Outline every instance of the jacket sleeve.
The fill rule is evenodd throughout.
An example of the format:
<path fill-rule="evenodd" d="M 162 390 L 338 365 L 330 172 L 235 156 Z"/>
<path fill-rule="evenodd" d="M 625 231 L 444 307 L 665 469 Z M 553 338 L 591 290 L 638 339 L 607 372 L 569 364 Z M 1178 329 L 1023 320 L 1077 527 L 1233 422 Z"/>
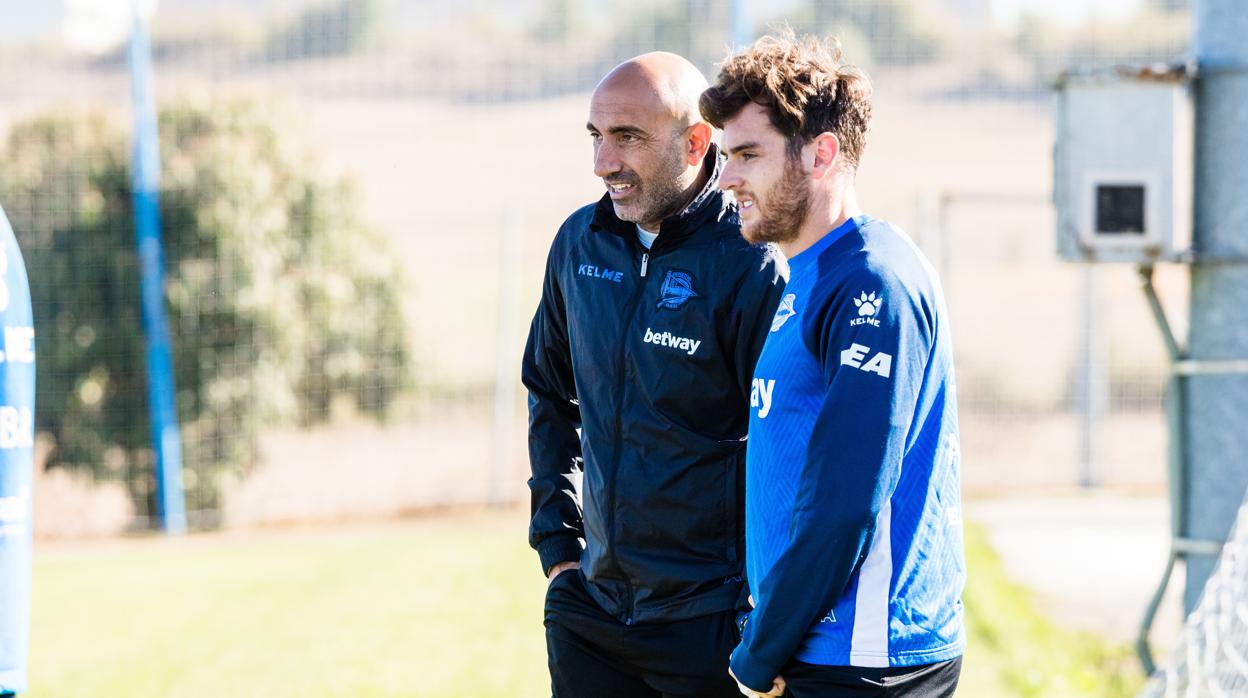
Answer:
<path fill-rule="evenodd" d="M 750 266 L 736 292 L 734 315 L 737 319 L 736 334 L 733 338 L 733 363 L 740 392 L 742 407 L 748 409 L 752 382 L 757 361 L 770 330 L 771 324 L 785 286 L 785 280 L 780 271 L 773 253 L 760 247 L 747 250 L 751 260 Z M 748 578 L 743 565 L 741 573 L 742 583 L 735 609 L 747 613 L 751 610 Z M 744 502 L 740 501 L 737 511 L 744 512 Z M 744 494 L 743 480 L 737 492 Z M 744 468 L 740 474 L 744 478 Z"/>
<path fill-rule="evenodd" d="M 748 405 L 755 366 L 770 331 L 771 324 L 785 286 L 785 280 L 781 275 L 772 253 L 760 248 L 751 248 L 752 266 L 737 292 L 735 303 L 739 322 L 734 343 L 734 363 L 741 392 L 743 406 Z"/>
<path fill-rule="evenodd" d="M 582 456 L 578 430 L 581 423 L 572 370 L 564 300 L 559 277 L 563 261 L 558 238 L 548 258 L 541 300 L 532 322 L 524 354 L 521 375 L 529 394 L 529 451 L 531 474 L 528 484 L 531 492 L 531 520 L 529 530 L 529 543 L 538 553 L 544 574 L 557 563 L 580 560 L 583 536 L 582 511 L 577 489 L 582 463 Z"/>
<path fill-rule="evenodd" d="M 772 569 L 760 581 L 758 602 L 730 664 L 739 681 L 758 691 L 768 690 L 786 662 L 792 658 L 813 625 L 835 606 L 868 556 L 882 512 L 886 511 L 897 484 L 909 431 L 933 341 L 932 325 L 923 299 L 912 296 L 893 278 L 864 269 L 811 305 L 812 313 L 802 322 L 805 346 L 820 362 L 826 387 L 807 451 L 786 546 Z M 854 295 L 874 291 L 881 304 Z M 878 320 L 878 326 L 869 322 L 850 323 L 865 318 Z"/>

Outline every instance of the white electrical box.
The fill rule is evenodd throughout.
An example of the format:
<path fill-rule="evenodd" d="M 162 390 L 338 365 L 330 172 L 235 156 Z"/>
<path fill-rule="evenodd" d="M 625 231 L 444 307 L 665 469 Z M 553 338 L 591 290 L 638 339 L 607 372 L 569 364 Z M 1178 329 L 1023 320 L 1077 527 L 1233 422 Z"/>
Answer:
<path fill-rule="evenodd" d="M 1068 261 L 1148 263 L 1158 261 L 1179 261 L 1189 257 L 1191 242 L 1194 121 L 1190 81 L 1184 68 L 1119 69 L 1106 73 L 1065 75 L 1057 86 L 1056 143 L 1054 151 L 1054 197 L 1057 215 L 1059 256 Z"/>

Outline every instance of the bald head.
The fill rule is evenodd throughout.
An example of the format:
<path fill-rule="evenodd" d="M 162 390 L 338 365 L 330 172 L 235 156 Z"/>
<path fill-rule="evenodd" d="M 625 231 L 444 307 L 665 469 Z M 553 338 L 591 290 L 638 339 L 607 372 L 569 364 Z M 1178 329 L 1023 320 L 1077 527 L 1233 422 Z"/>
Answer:
<path fill-rule="evenodd" d="M 618 65 L 598 84 L 591 98 L 587 128 L 594 142 L 594 172 L 604 181 L 618 217 L 657 232 L 663 219 L 685 208 L 709 178 L 709 170 L 703 163 L 711 144 L 712 128 L 701 116 L 697 103 L 708 82 L 691 62 L 673 53 L 656 52 L 642 55 Z"/>
<path fill-rule="evenodd" d="M 691 62 L 677 54 L 666 52 L 650 52 L 625 61 L 610 71 L 600 82 L 594 92 L 594 100 L 614 101 L 621 99 L 628 100 L 669 116 L 680 129 L 702 121 L 698 105 L 699 96 L 708 88 L 707 80 Z"/>

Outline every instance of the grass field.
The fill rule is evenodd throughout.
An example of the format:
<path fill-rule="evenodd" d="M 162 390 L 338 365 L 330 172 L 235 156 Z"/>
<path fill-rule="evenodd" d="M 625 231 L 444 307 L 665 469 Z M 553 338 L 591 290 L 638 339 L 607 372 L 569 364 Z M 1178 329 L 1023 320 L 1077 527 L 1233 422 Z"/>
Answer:
<path fill-rule="evenodd" d="M 31 698 L 255 696 L 492 696 L 522 698 L 548 695 L 541 618 L 544 584 L 531 551 L 524 545 L 524 515 L 512 512 L 462 512 L 391 524 L 350 524 L 342 527 L 201 535 L 178 541 L 151 539 L 82 544 L 36 544 L 31 655 Z M 973 528 L 967 544 L 972 577 L 966 595 L 971 639 L 959 696 L 1127 696 L 1140 682 L 1125 650 L 1053 627 L 1036 613 L 1024 591 L 1002 580 L 1000 565 Z"/>

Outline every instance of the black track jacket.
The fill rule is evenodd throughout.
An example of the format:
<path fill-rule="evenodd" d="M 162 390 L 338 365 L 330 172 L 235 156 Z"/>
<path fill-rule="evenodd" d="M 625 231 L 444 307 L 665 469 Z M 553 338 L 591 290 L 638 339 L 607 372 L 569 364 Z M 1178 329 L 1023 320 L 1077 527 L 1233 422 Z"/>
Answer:
<path fill-rule="evenodd" d="M 749 245 L 740 234 L 736 209 L 717 188 L 719 154 L 713 146 L 705 165 L 714 171 L 704 191 L 681 213 L 663 221 L 658 238 L 648 252 L 638 243 L 635 225 L 616 218 L 609 196 L 572 214 L 560 228 L 549 254 L 541 302 L 531 325 L 522 368 L 522 380 L 529 392 L 532 520 L 528 537 L 545 570 L 559 562 L 580 560 L 590 592 L 605 610 L 626 624 L 686 619 L 736 607 L 742 587 L 745 441 L 752 373 L 784 285 L 764 248 Z"/>

